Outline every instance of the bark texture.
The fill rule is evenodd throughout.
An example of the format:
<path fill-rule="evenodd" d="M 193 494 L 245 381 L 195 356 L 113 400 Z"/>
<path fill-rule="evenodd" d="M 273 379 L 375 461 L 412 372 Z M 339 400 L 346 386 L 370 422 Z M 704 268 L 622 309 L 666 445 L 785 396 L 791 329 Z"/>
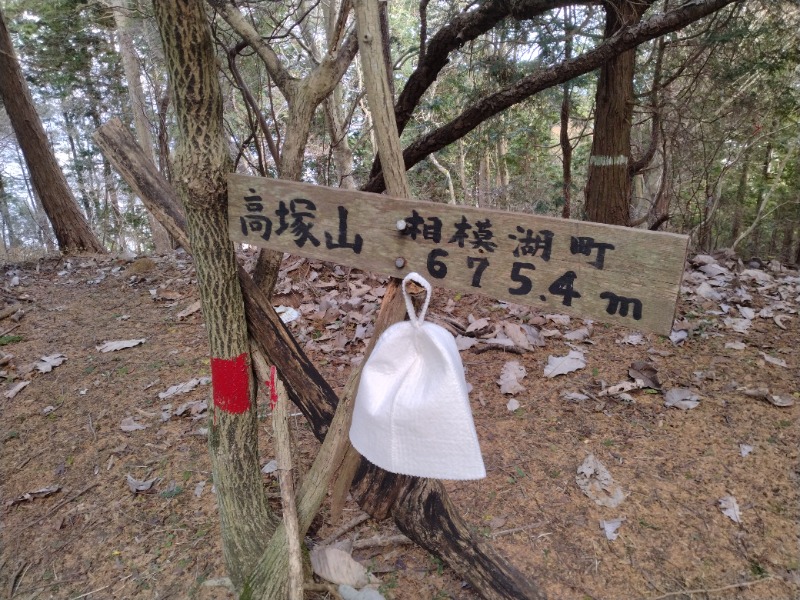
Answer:
<path fill-rule="evenodd" d="M 193 253 L 212 360 L 231 360 L 244 355 L 248 377 L 249 409 L 241 413 L 228 412 L 219 405 L 216 390 L 225 382 L 213 381 L 215 401 L 210 424 L 209 445 L 222 529 L 223 553 L 234 586 L 241 591 L 275 527 L 266 499 L 259 471 L 255 395 L 249 364 L 249 347 L 242 293 L 237 276 L 237 265 L 232 245 L 227 236 L 227 191 L 225 177 L 231 168 L 222 121 L 222 102 L 212 41 L 201 0 L 176 0 L 168 2 L 153 2 L 163 43 L 179 130 L 174 166 L 178 192 L 185 208 L 189 241 Z"/>
<path fill-rule="evenodd" d="M 90 252 L 105 253 L 105 249 L 97 239 L 80 210 L 57 161 L 50 148 L 46 134 L 38 115 L 11 42 L 4 15 L 0 9 L 0 95 L 28 167 L 33 186 L 51 223 L 60 249 L 65 252 Z"/>
<path fill-rule="evenodd" d="M 634 103 L 633 81 L 635 66 L 635 48 L 620 53 L 603 64 L 600 69 L 595 101 L 595 125 L 585 193 L 585 216 L 589 221 L 628 226 L 630 221 L 631 174 L 629 168 L 631 153 L 630 143 Z M 652 1 L 636 0 L 609 0 L 604 3 L 606 18 L 604 37 L 610 39 L 624 28 L 637 24 Z"/>

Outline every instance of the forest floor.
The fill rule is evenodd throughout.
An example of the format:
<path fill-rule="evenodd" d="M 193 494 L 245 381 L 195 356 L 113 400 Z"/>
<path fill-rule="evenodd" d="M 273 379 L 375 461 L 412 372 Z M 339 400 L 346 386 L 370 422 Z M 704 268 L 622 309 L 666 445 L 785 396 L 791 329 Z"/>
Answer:
<path fill-rule="evenodd" d="M 430 317 L 462 334 L 462 351 L 474 417 L 487 471 L 483 481 L 445 483 L 455 503 L 477 536 L 489 541 L 554 599 L 800 599 L 800 446 L 799 407 L 800 278 L 797 271 L 746 267 L 732 259 L 700 258 L 685 274 L 676 330 L 670 338 L 533 312 L 481 297 L 436 290 Z M 230 598 L 225 588 L 206 584 L 225 575 L 205 434 L 209 362 L 192 261 L 181 252 L 149 258 L 50 258 L 4 267 L 1 283 L 5 306 L 18 305 L 23 311 L 0 321 L 0 367 L 5 380 L 0 398 L 0 597 L 29 600 L 35 598 Z M 386 279 L 287 257 L 274 303 L 297 307 L 301 316 L 288 325 L 338 392 L 362 354 Z M 469 586 L 432 556 L 410 544 L 396 543 L 355 550 L 352 555 L 380 579 L 380 590 L 387 599 L 477 598 Z M 601 506 L 579 488 L 575 475 L 590 453 L 604 465 L 620 490 L 617 507 Z M 549 356 L 564 356 L 572 349 L 584 353 L 586 367 L 551 379 L 543 375 Z M 318 447 L 301 415 L 292 418 L 297 458 L 306 469 Z M 314 543 L 361 513 L 350 501 L 339 523 L 327 523 L 327 504 L 308 536 Z M 361 540 L 398 534 L 392 522 L 365 521 L 342 536 Z M 527 372 L 515 394 L 503 394 L 497 382 L 511 360 Z M 259 404 L 262 465 L 274 458 L 269 411 Z M 662 389 L 632 389 L 620 395 L 602 394 L 608 386 L 634 381 L 628 372 L 635 360 L 638 375 Z M 98 349 L 105 341 L 145 340 L 135 346 L 105 353 Z M 273 472 L 263 478 L 276 511 L 281 507 Z M 665 397 L 693 406 L 688 409 L 665 406 Z M 170 387 L 195 379 L 178 394 Z"/>

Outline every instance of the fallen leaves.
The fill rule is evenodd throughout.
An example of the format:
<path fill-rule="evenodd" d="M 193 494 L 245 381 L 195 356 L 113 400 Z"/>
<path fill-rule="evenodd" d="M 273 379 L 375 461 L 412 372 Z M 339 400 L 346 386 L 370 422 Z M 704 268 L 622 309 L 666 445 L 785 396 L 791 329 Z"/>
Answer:
<path fill-rule="evenodd" d="M 27 492 L 15 498 L 13 498 L 4 503 L 6 507 L 8 507 L 25 502 L 29 502 L 35 499 L 47 497 L 61 491 L 61 486 L 57 485 L 53 485 L 28 492 Z"/>
<path fill-rule="evenodd" d="M 128 474 L 126 476 L 126 482 L 131 492 L 135 494 L 138 493 L 149 493 L 155 491 L 151 488 L 161 478 L 157 477 L 147 480 L 141 480 L 135 479 L 132 475 Z"/>
<path fill-rule="evenodd" d="M 629 370 L 629 376 L 637 383 L 641 382 L 641 386 L 657 390 L 661 390 L 661 384 L 658 378 L 658 370 L 654 364 L 646 361 L 636 360 L 631 363 Z"/>
<path fill-rule="evenodd" d="M 674 388 L 667 391 L 665 395 L 665 406 L 670 407 L 674 407 L 684 410 L 696 408 L 699 404 L 699 397 L 687 388 Z"/>
<path fill-rule="evenodd" d="M 163 392 L 158 393 L 158 398 L 163 400 L 172 396 L 187 393 L 195 389 L 199 385 L 206 385 L 211 382 L 211 377 L 201 377 L 199 378 L 194 378 L 189 380 L 172 386 Z"/>
<path fill-rule="evenodd" d="M 197 300 L 188 305 L 185 309 L 177 313 L 176 317 L 178 320 L 182 320 L 195 313 L 199 311 L 201 307 L 201 303 L 200 300 Z"/>
<path fill-rule="evenodd" d="M 615 508 L 623 502 L 625 495 L 621 487 L 617 484 L 604 464 L 592 454 L 589 454 L 581 465 L 577 468 L 576 483 L 584 494 L 600 506 Z"/>
<path fill-rule="evenodd" d="M 565 356 L 548 356 L 548 363 L 544 370 L 545 377 L 551 378 L 560 375 L 564 375 L 586 367 L 586 361 L 583 353 L 576 350 L 572 350 Z"/>
<path fill-rule="evenodd" d="M 66 359 L 65 355 L 59 353 L 41 357 L 33 366 L 41 373 L 47 373 L 52 371 L 56 367 L 62 364 Z"/>
<path fill-rule="evenodd" d="M 121 340 L 115 341 L 107 341 L 95 347 L 99 352 L 106 353 L 134 347 L 142 344 L 147 340 L 144 338 L 142 339 Z"/>
<path fill-rule="evenodd" d="M 784 368 L 788 368 L 787 363 L 783 360 L 769 355 L 762 351 L 763 352 L 759 352 L 763 357 L 765 361 L 771 364 L 779 366 Z"/>
<path fill-rule="evenodd" d="M 633 333 L 627 335 L 617 342 L 617 343 L 625 345 L 641 345 L 645 344 L 644 336 L 640 333 Z"/>
<path fill-rule="evenodd" d="M 521 385 L 520 381 L 526 376 L 527 372 L 525 368 L 517 361 L 508 361 L 503 366 L 500 377 L 497 381 L 502 394 L 514 394 L 524 392 L 525 388 Z"/>
<path fill-rule="evenodd" d="M 147 429 L 147 425 L 141 424 L 135 421 L 134 417 L 130 416 L 122 420 L 120 424 L 120 429 L 125 432 L 130 432 Z"/>
<path fill-rule="evenodd" d="M 10 388 L 3 394 L 6 399 L 12 399 L 23 389 L 28 386 L 32 382 L 25 380 L 17 383 Z"/>
<path fill-rule="evenodd" d="M 310 560 L 314 574 L 333 583 L 347 585 L 357 588 L 365 587 L 369 582 L 369 576 L 366 568 L 352 558 L 348 552 L 332 546 L 317 546 L 310 553 Z"/>
<path fill-rule="evenodd" d="M 737 501 L 735 497 L 731 495 L 726 495 L 718 501 L 721 510 L 725 516 L 726 516 L 736 523 L 741 525 L 742 519 L 740 509 Z"/>
<path fill-rule="evenodd" d="M 603 530 L 606 537 L 610 542 L 616 540 L 619 534 L 618 531 L 622 524 L 627 520 L 624 516 L 616 519 L 606 520 L 601 520 L 600 525 Z"/>

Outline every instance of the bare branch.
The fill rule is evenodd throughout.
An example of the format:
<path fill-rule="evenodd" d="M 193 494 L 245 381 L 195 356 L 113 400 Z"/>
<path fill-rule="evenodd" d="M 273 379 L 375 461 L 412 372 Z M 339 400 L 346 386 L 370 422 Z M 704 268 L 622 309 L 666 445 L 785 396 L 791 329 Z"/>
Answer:
<path fill-rule="evenodd" d="M 736 0 L 696 0 L 666 13 L 655 15 L 635 26 L 625 28 L 593 49 L 569 61 L 563 62 L 525 77 L 516 83 L 482 99 L 448 123 L 412 143 L 404 152 L 405 168 L 409 169 L 429 155 L 460 139 L 486 120 L 508 108 L 540 92 L 596 69 L 609 59 L 642 43 L 682 28 L 733 3 Z M 371 179 L 362 189 L 371 192 L 382 192 L 385 188 L 381 173 Z M 429 55 L 436 54 L 429 49 Z"/>

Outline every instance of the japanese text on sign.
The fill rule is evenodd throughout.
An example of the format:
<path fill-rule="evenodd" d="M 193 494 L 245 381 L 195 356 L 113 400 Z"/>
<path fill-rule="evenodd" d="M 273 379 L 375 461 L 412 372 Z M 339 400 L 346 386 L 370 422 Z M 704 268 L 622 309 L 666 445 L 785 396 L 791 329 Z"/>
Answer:
<path fill-rule="evenodd" d="M 478 292 L 501 299 L 624 323 L 637 328 L 669 332 L 686 250 L 686 237 L 561 219 L 397 199 L 358 192 L 347 192 L 303 184 L 233 175 L 230 179 L 229 192 L 230 237 L 234 240 L 398 276 L 415 270 L 449 288 Z"/>

